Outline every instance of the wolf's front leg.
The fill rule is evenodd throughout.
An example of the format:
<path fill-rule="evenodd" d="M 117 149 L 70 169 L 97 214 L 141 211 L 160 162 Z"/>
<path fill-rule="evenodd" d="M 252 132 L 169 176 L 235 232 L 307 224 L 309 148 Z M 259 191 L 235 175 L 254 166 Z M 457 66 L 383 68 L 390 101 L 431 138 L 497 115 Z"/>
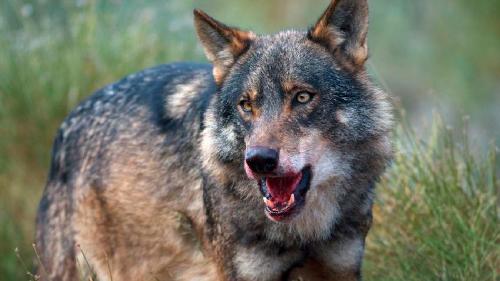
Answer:
<path fill-rule="evenodd" d="M 309 257 L 302 266 L 292 271 L 289 280 L 320 281 L 357 281 L 361 280 L 361 265 L 364 249 L 364 237 L 354 237 L 350 238 L 344 238 L 314 247 L 310 253 Z"/>

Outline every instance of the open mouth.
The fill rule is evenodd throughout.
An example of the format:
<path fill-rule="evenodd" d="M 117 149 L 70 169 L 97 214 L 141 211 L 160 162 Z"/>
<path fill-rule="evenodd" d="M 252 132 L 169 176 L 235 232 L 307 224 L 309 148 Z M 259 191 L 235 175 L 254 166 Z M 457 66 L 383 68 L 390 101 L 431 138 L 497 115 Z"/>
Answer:
<path fill-rule="evenodd" d="M 304 205 L 306 193 L 309 189 L 311 180 L 311 170 L 310 166 L 305 166 L 299 173 L 276 176 L 271 176 L 263 177 L 258 181 L 260 190 L 263 195 L 263 199 L 266 206 L 265 210 L 268 217 L 275 221 L 282 221 L 298 213 L 299 209 Z"/>

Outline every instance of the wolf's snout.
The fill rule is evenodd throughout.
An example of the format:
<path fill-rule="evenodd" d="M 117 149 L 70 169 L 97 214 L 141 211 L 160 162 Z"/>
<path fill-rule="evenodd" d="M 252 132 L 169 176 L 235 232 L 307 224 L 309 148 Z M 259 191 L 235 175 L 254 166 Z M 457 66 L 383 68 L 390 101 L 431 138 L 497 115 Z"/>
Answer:
<path fill-rule="evenodd" d="M 246 163 L 253 173 L 260 174 L 265 174 L 273 172 L 277 168 L 279 158 L 279 154 L 277 150 L 270 148 L 266 147 L 254 146 L 256 147 L 251 147 L 247 149 L 245 155 L 245 159 Z"/>

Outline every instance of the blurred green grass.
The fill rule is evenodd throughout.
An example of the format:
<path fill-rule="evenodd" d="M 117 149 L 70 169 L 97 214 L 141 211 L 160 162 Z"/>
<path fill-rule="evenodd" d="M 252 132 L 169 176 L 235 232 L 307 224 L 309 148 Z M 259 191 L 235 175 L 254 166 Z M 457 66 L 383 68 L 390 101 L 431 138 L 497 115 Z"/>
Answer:
<path fill-rule="evenodd" d="M 28 265 L 33 258 L 32 249 L 34 217 L 47 172 L 53 136 L 64 116 L 82 99 L 95 90 L 127 74 L 155 64 L 179 60 L 205 60 L 196 41 L 192 24 L 191 10 L 196 5 L 225 22 L 253 29 L 260 33 L 276 31 L 286 27 L 304 27 L 313 23 L 327 5 L 328 0 L 304 1 L 295 0 L 213 1 L 96 1 L 87 0 L 67 1 L 36 1 L 6 0 L 0 2 L 0 280 L 26 280 L 25 271 L 16 257 L 15 247 Z M 432 136 L 425 138 L 412 134 L 407 125 L 397 133 L 396 158 L 393 166 L 379 187 L 376 223 L 371 234 L 365 267 L 366 280 L 498 280 L 499 256 L 498 196 L 499 184 L 495 176 L 499 167 L 494 146 L 482 157 L 468 146 L 461 133 L 453 138 L 441 123 L 435 127 Z M 500 46 L 500 4 L 493 1 L 407 1 L 373 0 L 371 4 L 371 27 L 370 40 L 372 57 L 369 69 L 387 90 L 398 96 L 409 114 L 408 120 L 420 121 L 432 111 L 429 104 L 439 102 L 447 123 L 456 123 L 464 113 L 471 115 L 469 134 L 474 134 L 474 141 L 485 143 L 484 139 L 500 137 L 499 111 L 500 65 L 497 51 Z M 423 134 L 429 133 L 425 126 L 418 126 L 417 131 Z"/>
<path fill-rule="evenodd" d="M 492 145 L 489 151 L 480 157 L 470 146 L 470 140 L 466 131 L 456 132 L 445 126 L 439 116 L 435 116 L 428 138 L 420 138 L 406 125 L 399 125 L 396 132 L 395 157 L 393 164 L 378 186 L 378 198 L 374 211 L 374 226 L 368 237 L 366 259 L 364 271 L 368 280 L 493 280 L 500 279 L 500 247 L 499 202 L 500 183 L 497 178 L 497 164 L 498 149 Z"/>

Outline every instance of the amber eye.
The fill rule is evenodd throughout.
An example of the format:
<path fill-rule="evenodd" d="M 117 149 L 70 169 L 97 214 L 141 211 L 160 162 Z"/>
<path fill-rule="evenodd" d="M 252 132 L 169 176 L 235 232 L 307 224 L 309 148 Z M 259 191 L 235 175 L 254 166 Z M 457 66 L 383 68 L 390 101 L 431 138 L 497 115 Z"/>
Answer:
<path fill-rule="evenodd" d="M 295 98 L 297 102 L 304 104 L 309 102 L 312 98 L 312 94 L 304 91 L 298 93 Z"/>
<path fill-rule="evenodd" d="M 246 100 L 241 100 L 239 106 L 240 104 L 240 106 L 244 112 L 251 112 L 252 110 L 252 105 L 250 101 Z"/>

